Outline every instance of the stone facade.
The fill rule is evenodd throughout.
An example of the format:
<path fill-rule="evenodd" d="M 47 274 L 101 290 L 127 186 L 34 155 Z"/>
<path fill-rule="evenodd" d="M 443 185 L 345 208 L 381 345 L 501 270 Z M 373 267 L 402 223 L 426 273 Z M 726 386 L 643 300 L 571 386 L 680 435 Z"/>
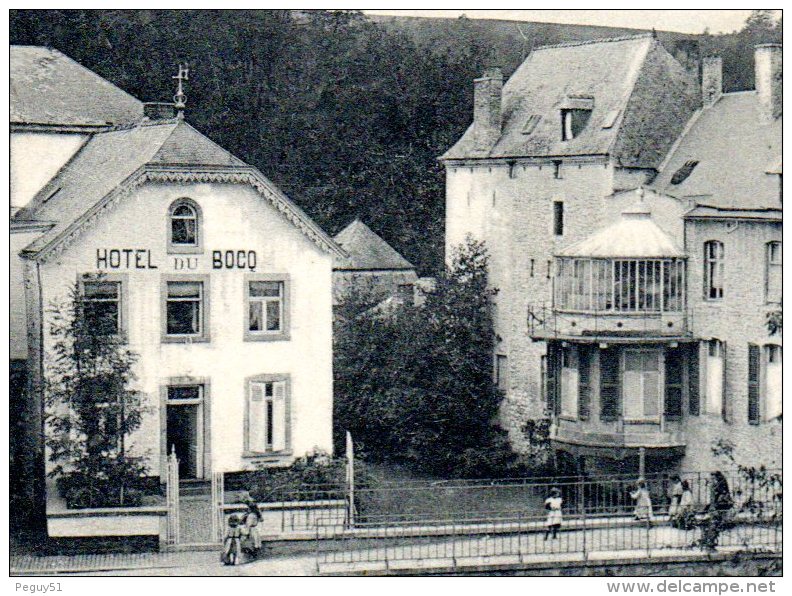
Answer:
<path fill-rule="evenodd" d="M 655 43 L 631 66 L 634 82 L 614 119 L 597 120 L 597 106 L 607 102 L 592 80 L 593 125 L 581 129 L 578 146 L 594 147 L 609 125 L 616 127 L 608 153 L 546 154 L 528 127 L 522 131 L 530 150 L 518 155 L 520 122 L 510 121 L 519 110 L 504 110 L 503 135 L 487 156 L 469 142 L 470 130 L 442 159 L 446 167 L 446 255 L 469 234 L 485 242 L 490 254 L 490 285 L 498 290 L 494 302 L 494 321 L 498 342 L 494 354 L 499 383 L 505 392 L 500 420 L 517 452 L 528 452 L 527 421 L 550 416 L 555 447 L 573 454 L 576 465 L 601 473 L 716 469 L 726 463 L 711 454 L 719 438 L 733 439 L 738 462 L 780 466 L 780 423 L 777 419 L 748 424 L 748 345 L 780 344 L 780 338 L 768 337 L 765 316 L 770 307 L 763 299 L 766 242 L 780 241 L 780 214 L 753 216 L 738 209 L 729 223 L 716 213 L 710 218 L 685 216 L 709 198 L 673 192 L 675 182 L 654 186 L 653 181 L 699 118 L 698 105 L 720 106 L 720 59 L 706 59 L 704 86 L 689 83 L 690 72 Z M 659 315 L 592 312 L 563 312 L 553 300 L 559 252 L 613 224 L 640 194 L 654 224 L 683 252 L 666 255 L 687 262 L 682 303 Z M 619 409 L 623 407 L 637 377 L 626 375 L 628 353 L 647 353 L 656 360 L 656 376 L 641 376 L 641 384 L 652 382 L 657 400 L 652 422 L 602 416 L 603 360 L 608 354 L 617 361 Z M 544 58 L 527 61 L 504 87 L 503 105 L 521 105 L 516 98 L 521 91 L 538 105 L 553 105 L 538 117 L 560 122 L 558 107 L 565 105 L 568 90 L 552 79 L 532 81 L 531 68 L 546 73 Z M 572 418 L 561 415 L 561 387 L 565 383 L 560 352 L 569 351 L 573 359 L 587 353 L 589 404 Z M 724 237 L 729 250 L 724 282 L 729 289 L 724 300 L 717 304 L 702 300 L 703 242 Z M 707 342 L 715 337 L 726 345 L 724 388 L 729 413 L 696 411 L 707 398 Z M 757 86 L 759 96 L 772 104 L 775 48 L 757 49 L 757 77 L 767 74 Z M 760 177 L 751 172 L 761 196 L 731 198 L 752 206 L 761 201 L 778 210 L 772 182 L 763 168 Z M 572 43 L 553 50 L 558 68 L 577 72 L 586 60 Z M 597 49 L 598 54 L 617 63 L 619 42 L 612 50 Z M 632 255 L 612 254 L 611 259 L 637 259 Z M 693 150 L 700 151 L 702 140 L 692 140 Z M 506 146 L 514 155 L 500 157 Z M 567 134 L 559 129 L 555 144 Z"/>

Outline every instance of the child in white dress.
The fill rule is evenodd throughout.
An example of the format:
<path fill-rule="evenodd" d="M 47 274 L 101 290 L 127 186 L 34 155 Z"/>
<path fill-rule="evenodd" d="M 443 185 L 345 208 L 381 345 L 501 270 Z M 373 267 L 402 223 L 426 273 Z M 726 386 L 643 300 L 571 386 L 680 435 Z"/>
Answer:
<path fill-rule="evenodd" d="M 561 490 L 554 486 L 550 491 L 548 498 L 546 498 L 544 504 L 547 511 L 546 528 L 544 539 L 545 541 L 552 534 L 553 539 L 557 538 L 557 534 L 561 526 L 562 520 L 562 508 L 563 500 L 561 496 Z"/>

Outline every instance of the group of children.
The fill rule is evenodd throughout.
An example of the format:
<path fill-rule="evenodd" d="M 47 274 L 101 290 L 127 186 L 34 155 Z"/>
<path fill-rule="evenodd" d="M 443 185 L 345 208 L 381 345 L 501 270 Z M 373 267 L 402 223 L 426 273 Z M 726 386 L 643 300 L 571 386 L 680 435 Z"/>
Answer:
<path fill-rule="evenodd" d="M 252 559 L 258 557 L 261 549 L 261 538 L 258 526 L 263 517 L 256 502 L 249 494 L 245 493 L 241 499 L 247 509 L 241 514 L 234 514 L 229 517 L 222 551 L 221 560 L 225 565 L 236 565 L 242 562 L 243 556 L 243 551 L 249 554 Z"/>
<path fill-rule="evenodd" d="M 668 512 L 669 520 L 672 526 L 678 529 L 689 529 L 693 526 L 695 519 L 694 500 L 689 481 L 681 479 L 677 474 L 671 477 L 670 501 Z M 547 514 L 544 539 L 556 538 L 561 527 L 563 499 L 559 488 L 553 487 L 544 503 Z M 639 521 L 651 522 L 653 515 L 653 506 L 650 492 L 645 481 L 641 479 L 637 482 L 635 490 L 630 492 L 630 496 L 635 503 L 634 518 Z M 722 473 L 716 472 L 713 476 L 711 501 L 717 511 L 732 507 L 727 483 Z"/>

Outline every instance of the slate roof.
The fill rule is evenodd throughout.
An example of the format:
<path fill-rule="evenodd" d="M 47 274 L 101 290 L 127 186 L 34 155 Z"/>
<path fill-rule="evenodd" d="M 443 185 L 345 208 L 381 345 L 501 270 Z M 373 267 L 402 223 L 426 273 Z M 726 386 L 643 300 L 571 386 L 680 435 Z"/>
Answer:
<path fill-rule="evenodd" d="M 652 185 L 657 191 L 681 198 L 692 198 L 697 204 L 725 208 L 759 209 L 780 207 L 778 177 L 767 172 L 781 167 L 782 119 L 767 123 L 760 116 L 758 95 L 754 91 L 724 94 L 713 106 L 699 110 L 692 118 L 686 130 L 663 163 L 660 172 Z M 671 183 L 674 176 L 686 163 L 698 162 L 685 179 L 677 184 Z"/>
<path fill-rule="evenodd" d="M 14 215 L 15 221 L 55 221 L 55 225 L 26 248 L 27 252 L 35 253 L 47 247 L 118 188 L 122 187 L 134 175 L 148 167 L 192 171 L 201 170 L 220 171 L 235 170 L 252 174 L 272 189 L 275 189 L 259 172 L 217 145 L 181 119 L 157 121 L 143 121 L 133 126 L 121 127 L 93 134 L 90 139 L 37 194 L 29 204 Z M 295 205 L 279 192 L 290 211 L 311 230 L 311 236 L 317 238 L 340 254 L 334 242 Z"/>
<path fill-rule="evenodd" d="M 344 250 L 349 255 L 345 258 L 337 258 L 334 264 L 334 270 L 411 270 L 415 267 L 403 257 L 384 240 L 359 219 L 355 220 L 333 238 Z"/>
<path fill-rule="evenodd" d="M 10 46 L 10 124 L 28 124 L 74 126 L 106 126 L 110 124 L 126 124 L 139 120 L 143 115 L 143 103 L 55 49 L 32 46 Z"/>
<path fill-rule="evenodd" d="M 694 109 L 697 96 L 695 79 L 650 35 L 626 37 L 565 44 L 536 48 L 504 85 L 502 103 L 503 126 L 501 137 L 489 152 L 476 152 L 473 145 L 473 125 L 441 159 L 536 157 L 612 154 L 624 165 L 639 167 L 657 167 Z M 561 139 L 560 109 L 584 101 L 593 107 L 589 122 L 578 136 L 566 142 Z M 664 110 L 662 115 L 648 113 Z M 663 73 L 664 79 L 658 79 L 658 73 Z"/>
<path fill-rule="evenodd" d="M 663 258 L 684 257 L 685 253 L 668 234 L 653 221 L 650 210 L 640 199 L 639 202 L 623 211 L 618 221 L 591 235 L 559 251 L 556 256 L 602 258 Z"/>

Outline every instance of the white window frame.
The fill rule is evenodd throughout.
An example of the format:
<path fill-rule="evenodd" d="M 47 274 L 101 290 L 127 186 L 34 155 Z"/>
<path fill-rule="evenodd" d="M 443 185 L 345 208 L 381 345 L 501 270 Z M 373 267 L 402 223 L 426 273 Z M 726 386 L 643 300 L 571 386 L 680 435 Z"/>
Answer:
<path fill-rule="evenodd" d="M 725 389 L 724 382 L 725 360 L 725 343 L 716 338 L 712 338 L 707 343 L 706 353 L 707 359 L 705 370 L 706 370 L 706 380 L 705 403 L 704 412 L 712 415 L 723 416 L 724 409 Z"/>
<path fill-rule="evenodd" d="M 764 344 L 760 374 L 760 419 L 767 421 L 775 419 L 782 415 L 783 404 L 782 383 L 782 361 L 783 357 L 782 346 L 778 344 Z"/>
<path fill-rule="evenodd" d="M 565 419 L 574 420 L 579 419 L 579 355 L 576 348 L 571 346 L 563 346 L 561 352 L 561 388 L 560 395 L 561 407 L 560 416 Z"/>
<path fill-rule="evenodd" d="M 657 348 L 640 348 L 623 350 L 621 367 L 622 405 L 622 414 L 624 422 L 646 422 L 659 423 L 662 419 L 664 408 L 664 377 L 662 369 L 661 350 Z M 637 371 L 627 371 L 627 355 L 637 355 L 641 362 L 641 369 Z M 636 397 L 628 395 L 627 391 L 631 388 L 631 384 L 628 380 L 628 374 L 636 374 L 640 395 Z M 647 374 L 655 373 L 657 377 L 655 384 L 655 396 L 647 395 Z M 643 366 L 644 358 L 651 356 L 656 364 L 655 370 L 650 370 Z M 646 414 L 646 406 L 652 396 L 655 400 L 655 414 Z M 630 404 L 634 402 L 640 406 L 640 412 L 628 412 Z"/>
<path fill-rule="evenodd" d="M 290 339 L 290 327 L 292 294 L 290 278 L 288 274 L 275 274 L 258 273 L 245 275 L 243 291 L 244 298 L 243 327 L 244 341 L 285 341 Z M 250 330 L 250 314 L 251 304 L 255 302 L 261 302 L 264 328 L 266 325 L 266 302 L 275 301 L 275 297 L 251 297 L 251 285 L 255 282 L 266 282 L 279 283 L 280 295 L 278 299 L 280 303 L 280 330 L 260 330 L 256 331 Z"/>
<path fill-rule="evenodd" d="M 202 235 L 203 219 L 202 212 L 199 205 L 193 200 L 186 197 L 182 197 L 172 202 L 168 208 L 167 217 L 167 250 L 169 254 L 194 254 L 203 252 L 202 243 Z M 176 219 L 194 219 L 195 223 L 195 242 L 191 243 L 175 243 L 173 240 L 173 221 Z M 175 210 L 183 205 L 193 210 L 193 217 L 178 216 L 174 215 Z"/>
<path fill-rule="evenodd" d="M 782 300 L 782 255 L 783 249 L 781 241 L 773 241 L 766 243 L 765 268 L 765 303 L 780 304 Z M 771 279 L 777 277 L 777 283 L 773 285 L 777 286 L 777 295 L 771 295 Z"/>
<path fill-rule="evenodd" d="M 718 240 L 708 240 L 703 246 L 704 267 L 703 288 L 703 296 L 705 301 L 717 302 L 723 300 L 725 292 L 725 248 L 724 243 Z M 713 276 L 717 274 L 720 280 L 719 295 L 713 296 L 713 289 L 719 289 L 712 282 Z M 712 256 L 711 246 L 716 248 L 716 254 Z"/>

